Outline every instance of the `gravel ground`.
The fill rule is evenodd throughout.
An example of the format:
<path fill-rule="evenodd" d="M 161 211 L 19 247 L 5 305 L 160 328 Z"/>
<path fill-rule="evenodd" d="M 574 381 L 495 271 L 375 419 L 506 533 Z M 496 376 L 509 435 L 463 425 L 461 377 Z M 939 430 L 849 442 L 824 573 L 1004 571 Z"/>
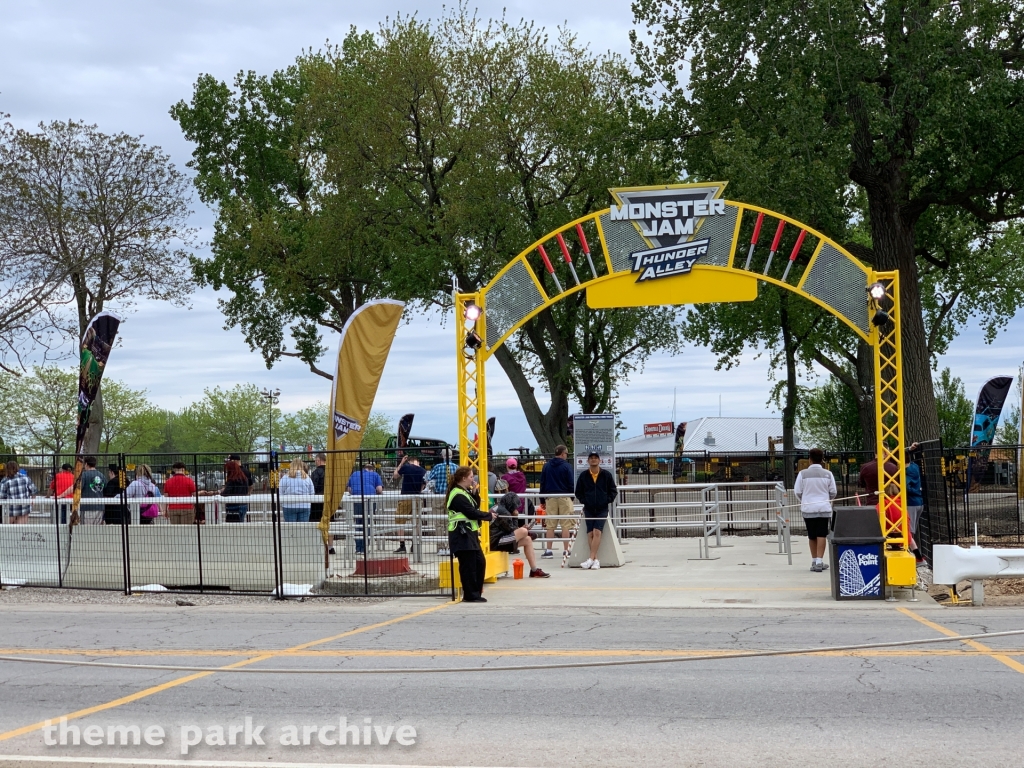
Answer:
<path fill-rule="evenodd" d="M 341 598 L 325 597 L 289 598 L 284 601 L 277 601 L 266 595 L 140 593 L 129 596 L 116 592 L 88 590 L 3 587 L 0 591 L 0 605 L 35 604 L 87 604 L 110 605 L 172 606 L 261 605 L 271 602 L 294 604 L 302 603 L 314 605 L 324 603 L 340 605 L 385 603 L 390 598 L 378 597 L 351 597 Z"/>
<path fill-rule="evenodd" d="M 985 604 L 996 606 L 1024 606 L 1024 579 L 992 579 L 984 580 Z M 949 606 L 949 591 L 947 585 L 936 585 L 932 583 L 932 573 L 930 569 L 923 568 L 918 571 L 922 582 L 928 585 L 928 595 Z M 972 589 L 970 581 L 964 580 L 957 585 L 957 591 L 961 606 L 970 605 Z"/>

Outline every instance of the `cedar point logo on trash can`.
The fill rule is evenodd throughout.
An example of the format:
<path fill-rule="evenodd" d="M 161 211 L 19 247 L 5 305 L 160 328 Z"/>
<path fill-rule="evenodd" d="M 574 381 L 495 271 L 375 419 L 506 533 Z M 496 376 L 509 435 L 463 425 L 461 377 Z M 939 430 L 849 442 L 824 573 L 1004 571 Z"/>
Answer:
<path fill-rule="evenodd" d="M 705 186 L 681 189 L 612 189 L 612 194 L 618 204 L 611 207 L 610 218 L 614 221 L 630 221 L 651 249 L 631 252 L 631 271 L 638 274 L 637 283 L 660 278 L 689 273 L 696 262 L 709 251 L 709 238 L 692 240 L 704 218 L 725 214 L 725 201 L 719 198 L 725 185 L 709 184 Z"/>

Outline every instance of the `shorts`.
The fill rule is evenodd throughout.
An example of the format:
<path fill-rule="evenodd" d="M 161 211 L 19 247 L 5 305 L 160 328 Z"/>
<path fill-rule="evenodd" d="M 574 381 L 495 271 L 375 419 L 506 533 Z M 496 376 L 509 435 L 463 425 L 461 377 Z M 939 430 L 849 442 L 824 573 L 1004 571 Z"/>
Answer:
<path fill-rule="evenodd" d="M 564 535 L 568 536 L 574 525 L 573 519 L 552 519 L 548 516 L 554 515 L 557 516 L 574 515 L 574 508 L 572 499 L 567 497 L 556 497 L 546 499 L 545 509 L 546 515 L 544 521 L 545 528 L 549 534 L 554 533 L 556 529 L 560 528 Z"/>
<path fill-rule="evenodd" d="M 183 524 L 190 525 L 195 523 L 195 512 L 194 508 L 180 509 L 169 508 L 167 514 L 170 524 Z"/>
<path fill-rule="evenodd" d="M 830 517 L 805 517 L 804 520 L 807 531 L 807 535 L 809 539 L 826 538 L 829 532 L 829 527 Z"/>
<path fill-rule="evenodd" d="M 402 525 L 408 522 L 412 514 L 412 510 L 413 500 L 398 500 L 394 521 L 396 525 Z"/>
<path fill-rule="evenodd" d="M 604 509 L 598 511 L 584 510 L 584 520 L 587 533 L 594 531 L 603 531 L 608 515 L 608 510 Z"/>

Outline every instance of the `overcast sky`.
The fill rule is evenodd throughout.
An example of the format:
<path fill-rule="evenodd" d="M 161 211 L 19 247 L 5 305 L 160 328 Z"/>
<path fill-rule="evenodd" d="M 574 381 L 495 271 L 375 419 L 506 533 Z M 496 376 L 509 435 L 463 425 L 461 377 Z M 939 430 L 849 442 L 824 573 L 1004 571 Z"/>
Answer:
<path fill-rule="evenodd" d="M 443 3 L 382 0 L 372 2 L 181 0 L 174 2 L 6 2 L 0 15 L 0 107 L 20 128 L 55 119 L 79 119 L 95 123 L 106 132 L 130 132 L 166 149 L 180 168 L 189 160 L 191 148 L 167 113 L 173 102 L 190 97 L 197 76 L 206 72 L 228 81 L 241 69 L 267 73 L 290 64 L 303 48 L 319 48 L 327 40 L 340 41 L 352 25 L 372 30 L 388 15 L 417 12 L 420 17 L 438 17 Z M 127 316 L 121 327 L 122 347 L 112 356 L 107 375 L 148 390 L 154 402 L 175 410 L 200 397 L 204 388 L 246 382 L 281 388 L 283 409 L 292 410 L 329 398 L 329 383 L 295 361 L 283 361 L 269 371 L 236 330 L 224 330 L 214 291 L 197 292 L 189 310 L 148 302 Z M 674 389 L 678 391 L 678 416 L 681 421 L 711 414 L 731 416 L 770 415 L 767 360 L 751 354 L 733 371 L 715 372 L 713 355 L 695 347 L 676 357 L 658 356 L 622 390 L 618 406 L 630 435 L 639 433 L 643 423 L 671 419 Z M 415 411 L 414 434 L 456 440 L 455 367 L 451 324 L 443 325 L 438 317 L 413 316 L 399 329 L 374 407 L 393 417 Z M 526 17 L 550 29 L 564 24 L 597 51 L 613 50 L 627 55 L 632 16 L 627 0 L 472 2 L 482 16 Z M 971 398 L 988 376 L 1014 373 L 1024 356 L 1024 320 L 1018 316 L 992 347 L 983 344 L 981 329 L 970 328 L 941 362 L 965 380 Z M 497 363 L 488 366 L 488 414 L 497 417 L 496 450 L 536 444 L 523 418 L 517 399 Z M 195 223 L 208 238 L 214 216 L 195 199 Z"/>

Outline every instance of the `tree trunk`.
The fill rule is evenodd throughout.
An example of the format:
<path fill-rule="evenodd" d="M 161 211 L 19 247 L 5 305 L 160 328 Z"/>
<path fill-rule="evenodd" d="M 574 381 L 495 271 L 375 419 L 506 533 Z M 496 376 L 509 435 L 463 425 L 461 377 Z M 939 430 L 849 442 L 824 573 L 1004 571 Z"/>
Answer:
<path fill-rule="evenodd" d="M 863 340 L 859 340 L 857 354 L 857 380 L 860 390 L 860 395 L 856 396 L 859 420 L 862 432 L 862 448 L 866 451 L 873 451 L 875 447 L 875 409 L 873 393 L 874 389 L 874 357 L 873 348 Z"/>
<path fill-rule="evenodd" d="M 939 438 L 939 426 L 932 380 L 932 373 L 918 285 L 919 280 L 914 247 L 915 227 L 902 216 L 895 196 L 886 186 L 872 185 L 867 188 L 874 253 L 876 257 L 876 268 L 882 271 L 898 270 L 900 279 L 900 302 L 903 378 L 904 432 L 903 439 L 906 444 Z"/>
<path fill-rule="evenodd" d="M 557 382 L 549 383 L 551 398 L 551 403 L 547 411 L 542 411 L 538 403 L 534 390 L 518 361 L 506 346 L 502 345 L 495 350 L 494 355 L 510 380 L 522 406 L 528 424 L 538 443 L 540 450 L 545 453 L 553 453 L 556 445 L 565 443 L 568 417 L 568 395 Z"/>
<path fill-rule="evenodd" d="M 96 456 L 99 452 L 103 429 L 103 414 L 102 385 L 91 407 L 89 417 L 88 427 L 85 437 L 83 448 L 84 455 L 91 455 Z"/>

